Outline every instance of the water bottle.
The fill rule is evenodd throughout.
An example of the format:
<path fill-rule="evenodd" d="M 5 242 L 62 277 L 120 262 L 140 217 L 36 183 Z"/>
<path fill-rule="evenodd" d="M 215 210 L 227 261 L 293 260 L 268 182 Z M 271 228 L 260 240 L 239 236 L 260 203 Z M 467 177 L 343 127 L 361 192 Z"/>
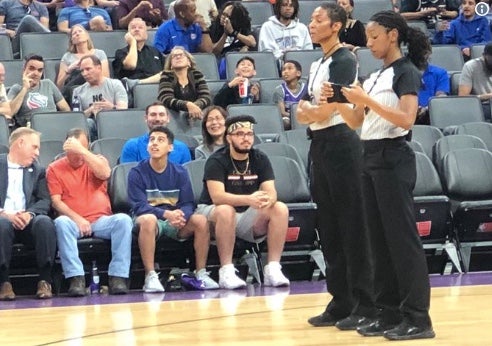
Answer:
<path fill-rule="evenodd" d="M 97 265 L 95 259 L 92 263 L 92 278 L 90 286 L 90 293 L 92 294 L 96 294 L 100 292 L 100 282 Z"/>
<path fill-rule="evenodd" d="M 81 106 L 80 101 L 77 95 L 74 95 L 72 101 L 72 111 L 79 111 L 81 110 Z"/>

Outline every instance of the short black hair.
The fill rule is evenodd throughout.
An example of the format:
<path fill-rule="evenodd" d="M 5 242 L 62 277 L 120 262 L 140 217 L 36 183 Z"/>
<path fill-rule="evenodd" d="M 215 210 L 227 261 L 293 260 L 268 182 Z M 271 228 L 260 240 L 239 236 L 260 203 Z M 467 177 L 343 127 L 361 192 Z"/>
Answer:
<path fill-rule="evenodd" d="M 246 60 L 250 61 L 253 65 L 254 69 L 255 67 L 255 62 L 253 58 L 249 56 L 245 56 L 241 58 L 237 61 L 236 65 L 236 69 L 238 67 L 241 62 Z"/>
<path fill-rule="evenodd" d="M 30 54 L 24 57 L 24 67 L 29 61 L 34 60 L 39 61 L 44 63 L 44 60 L 42 56 L 37 54 Z"/>
<path fill-rule="evenodd" d="M 171 130 L 166 127 L 162 126 L 156 126 L 152 128 L 149 133 L 149 138 L 154 132 L 158 132 L 165 133 L 167 137 L 168 141 L 169 144 L 173 144 L 174 140 L 174 134 Z"/>
<path fill-rule="evenodd" d="M 286 60 L 285 62 L 284 60 L 284 65 L 288 63 L 292 63 L 296 68 L 298 71 L 302 72 L 302 67 L 300 63 L 298 61 L 294 60 Z"/>

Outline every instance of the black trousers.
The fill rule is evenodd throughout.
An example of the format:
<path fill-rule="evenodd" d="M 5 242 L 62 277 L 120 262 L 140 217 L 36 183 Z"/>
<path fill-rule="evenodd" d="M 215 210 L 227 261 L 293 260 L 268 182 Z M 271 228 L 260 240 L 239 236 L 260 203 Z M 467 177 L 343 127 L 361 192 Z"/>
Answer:
<path fill-rule="evenodd" d="M 0 281 L 5 281 L 9 273 L 8 271 L 10 264 L 12 253 L 12 249 L 14 242 L 22 243 L 30 247 L 34 247 L 36 254 L 36 258 L 40 276 L 40 280 L 44 280 L 51 282 L 50 274 L 56 253 L 56 236 L 54 223 L 47 215 L 36 215 L 23 231 L 15 230 L 11 222 L 6 218 L 0 216 L 0 275 L 5 278 Z"/>
<path fill-rule="evenodd" d="M 328 292 L 334 297 L 325 310 L 335 317 L 343 318 L 352 313 L 367 316 L 373 315 L 375 311 L 373 300 L 372 273 L 371 257 L 368 253 L 369 247 L 369 242 L 363 216 L 361 193 L 361 169 L 362 149 L 359 136 L 345 124 L 341 124 L 325 129 L 311 132 L 312 141 L 310 149 L 310 157 L 312 161 L 312 190 L 313 198 L 318 207 L 318 226 L 323 253 L 327 264 L 326 280 Z"/>
<path fill-rule="evenodd" d="M 381 309 L 382 317 L 388 321 L 393 323 L 405 320 L 415 325 L 426 327 L 432 325 L 428 311 L 430 303 L 430 289 L 428 271 L 425 256 L 417 229 L 414 216 L 412 192 L 416 181 L 416 165 L 414 152 L 407 144 L 403 137 L 395 139 L 389 139 L 362 141 L 364 150 L 362 181 L 365 213 L 370 233 L 372 253 L 374 257 L 376 305 Z"/>

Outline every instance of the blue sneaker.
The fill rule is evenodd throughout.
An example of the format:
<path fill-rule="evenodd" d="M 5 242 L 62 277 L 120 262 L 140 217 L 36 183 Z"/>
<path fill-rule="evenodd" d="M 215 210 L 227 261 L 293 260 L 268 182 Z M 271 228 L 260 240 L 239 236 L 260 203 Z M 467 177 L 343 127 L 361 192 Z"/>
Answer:
<path fill-rule="evenodd" d="M 202 269 L 195 274 L 183 273 L 181 276 L 181 280 L 184 286 L 190 289 L 197 290 L 205 290 L 218 289 L 219 285 L 212 279 L 211 279 L 209 275 L 205 270 L 206 269 Z"/>

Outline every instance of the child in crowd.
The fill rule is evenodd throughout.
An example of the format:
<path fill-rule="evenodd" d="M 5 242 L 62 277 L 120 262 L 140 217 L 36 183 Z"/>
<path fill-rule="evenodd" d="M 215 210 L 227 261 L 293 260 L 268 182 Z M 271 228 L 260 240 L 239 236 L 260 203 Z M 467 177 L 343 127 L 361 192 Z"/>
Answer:
<path fill-rule="evenodd" d="M 299 102 L 307 91 L 307 84 L 301 81 L 302 69 L 301 65 L 296 60 L 286 60 L 282 68 L 282 78 L 284 81 L 281 85 L 277 86 L 273 95 L 273 102 L 278 105 L 282 116 L 283 125 L 285 130 L 291 129 L 291 118 L 293 105 Z"/>

